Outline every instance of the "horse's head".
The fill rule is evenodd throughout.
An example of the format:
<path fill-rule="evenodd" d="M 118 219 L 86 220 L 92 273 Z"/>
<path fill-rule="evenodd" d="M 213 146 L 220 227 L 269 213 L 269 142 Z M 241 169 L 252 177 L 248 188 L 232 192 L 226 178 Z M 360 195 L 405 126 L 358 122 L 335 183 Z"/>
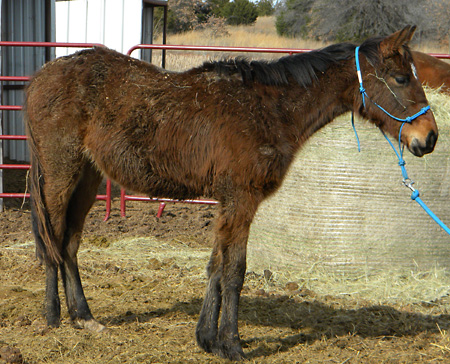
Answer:
<path fill-rule="evenodd" d="M 400 140 L 409 149 L 411 153 L 419 157 L 432 152 L 436 143 L 438 135 L 437 127 L 431 110 L 427 110 L 428 103 L 420 82 L 417 77 L 416 71 L 411 54 L 408 47 L 408 43 L 412 37 L 416 27 L 407 26 L 402 30 L 382 39 L 370 39 L 362 44 L 355 53 L 356 64 L 359 60 L 362 78 L 360 90 L 361 94 L 357 99 L 357 109 L 362 116 L 371 120 L 382 130 L 397 138 L 401 132 Z"/>

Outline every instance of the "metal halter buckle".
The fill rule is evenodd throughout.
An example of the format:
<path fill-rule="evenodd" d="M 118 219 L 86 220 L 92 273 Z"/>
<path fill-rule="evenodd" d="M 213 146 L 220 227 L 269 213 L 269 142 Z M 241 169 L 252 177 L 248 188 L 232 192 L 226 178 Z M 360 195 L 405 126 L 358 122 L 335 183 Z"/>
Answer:
<path fill-rule="evenodd" d="M 416 183 L 409 178 L 405 178 L 407 179 L 403 179 L 403 184 L 413 192 L 415 192 L 416 191 L 414 187 L 413 188 L 413 184 Z"/>

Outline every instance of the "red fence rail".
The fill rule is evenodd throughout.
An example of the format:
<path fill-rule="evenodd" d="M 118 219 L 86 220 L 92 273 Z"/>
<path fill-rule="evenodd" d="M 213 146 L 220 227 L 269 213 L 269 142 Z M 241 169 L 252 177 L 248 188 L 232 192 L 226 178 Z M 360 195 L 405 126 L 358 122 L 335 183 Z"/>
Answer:
<path fill-rule="evenodd" d="M 290 54 L 307 52 L 312 49 L 279 48 L 247 47 L 200 46 L 180 45 L 152 44 L 139 44 L 129 49 L 127 53 L 129 55 L 136 50 L 141 49 L 168 50 L 200 51 L 219 52 L 267 53 Z M 141 196 L 127 195 L 125 189 L 121 188 L 120 204 L 121 216 L 126 216 L 126 201 L 140 201 L 159 202 L 160 204 L 157 215 L 159 218 L 168 202 L 175 203 L 207 204 L 210 205 L 217 204 L 217 201 L 207 199 L 189 200 L 176 200 L 164 198 Z M 53 47 L 76 48 L 90 48 L 96 46 L 103 46 L 102 44 L 94 43 L 71 43 L 49 42 L 16 42 L 2 41 L 0 46 L 31 47 Z M 102 195 L 97 195 L 97 200 L 106 200 L 106 212 L 104 220 L 109 219 L 111 208 L 111 181 L 107 179 L 106 186 L 106 194 Z M 0 76 L 0 82 L 13 81 L 20 81 L 25 82 L 29 80 L 29 77 L 23 76 Z M 0 198 L 29 198 L 29 193 L 0 193 Z M 17 164 L 0 164 L 0 169 L 29 169 L 31 165 Z M 26 140 L 28 137 L 21 135 L 0 135 L 0 140 Z M 22 110 L 22 106 L 18 105 L 0 105 L 0 110 Z M 450 59 L 450 54 L 430 53 L 432 56 L 443 59 Z"/>

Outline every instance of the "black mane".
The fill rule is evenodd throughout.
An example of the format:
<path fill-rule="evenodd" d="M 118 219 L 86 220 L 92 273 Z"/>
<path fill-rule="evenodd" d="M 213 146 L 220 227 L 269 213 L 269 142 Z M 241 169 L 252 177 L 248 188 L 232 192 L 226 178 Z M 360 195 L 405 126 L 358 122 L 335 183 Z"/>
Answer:
<path fill-rule="evenodd" d="M 202 69 L 206 71 L 215 71 L 219 76 L 229 77 L 237 74 L 241 76 L 243 83 L 247 84 L 257 82 L 266 85 L 272 85 L 277 86 L 288 85 L 290 76 L 298 83 L 304 87 L 311 85 L 319 73 L 325 72 L 331 65 L 353 57 L 356 45 L 348 43 L 341 43 L 332 45 L 322 49 L 283 57 L 275 61 L 270 61 L 258 60 L 250 61 L 244 58 L 240 58 L 218 61 L 208 62 L 203 65 Z M 372 64 L 376 64 L 380 61 L 378 48 L 381 38 L 372 38 L 363 43 L 360 48 L 360 52 L 365 55 Z"/>

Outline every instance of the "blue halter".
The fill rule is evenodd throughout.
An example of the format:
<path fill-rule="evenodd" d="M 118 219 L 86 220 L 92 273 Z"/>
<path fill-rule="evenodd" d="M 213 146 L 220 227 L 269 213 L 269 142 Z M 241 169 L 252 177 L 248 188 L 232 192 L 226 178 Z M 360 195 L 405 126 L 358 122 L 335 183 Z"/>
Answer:
<path fill-rule="evenodd" d="M 393 119 L 402 123 L 399 134 L 399 153 L 395 148 L 391 142 L 387 137 L 384 132 L 380 129 L 383 134 L 393 148 L 399 159 L 399 165 L 401 162 L 404 166 L 404 162 L 402 157 L 401 138 L 401 132 L 403 128 L 404 123 L 411 123 L 415 119 L 420 116 L 424 114 L 429 110 L 430 110 L 430 106 L 428 105 L 422 108 L 420 111 L 413 115 L 402 119 L 392 115 L 368 96 L 363 86 L 362 74 L 361 73 L 359 58 L 359 51 L 360 47 L 358 45 L 355 49 L 355 60 L 358 79 L 360 85 L 359 90 L 361 94 L 364 108 L 367 106 L 365 100 L 366 98 L 372 102 L 376 106 L 386 114 Z M 360 144 L 359 140 L 354 123 L 354 117 L 352 112 L 352 126 L 355 133 L 358 145 L 358 149 L 360 152 Z"/>
<path fill-rule="evenodd" d="M 420 111 L 413 115 L 402 119 L 394 116 L 387 111 L 370 98 L 367 94 L 363 86 L 362 74 L 361 73 L 359 58 L 359 51 L 360 47 L 358 45 L 355 49 L 355 60 L 358 79 L 360 85 L 359 90 L 362 95 L 363 105 L 366 108 L 365 99 L 366 98 L 391 118 L 400 122 L 402 122 L 399 132 L 399 136 L 398 141 L 399 144 L 398 151 L 394 146 L 391 141 L 381 129 L 380 130 L 393 149 L 397 156 L 399 160 L 399 165 L 401 168 L 404 181 L 409 180 L 405 167 L 404 167 L 406 163 L 403 158 L 403 149 L 401 143 L 401 135 L 403 127 L 406 123 L 411 123 L 415 119 L 424 114 L 430 110 L 430 106 L 428 105 L 422 108 Z M 359 141 L 354 124 L 354 118 L 352 112 L 352 126 L 355 132 L 358 144 L 358 150 L 360 150 L 360 145 Z"/>
<path fill-rule="evenodd" d="M 413 115 L 402 119 L 394 116 L 387 111 L 385 109 L 369 98 L 363 86 L 362 76 L 360 68 L 359 55 L 359 51 L 360 47 L 358 46 L 355 50 L 355 60 L 358 78 L 360 86 L 359 90 L 362 96 L 363 104 L 365 108 L 365 96 L 376 106 L 386 114 L 393 119 L 402 122 L 411 123 L 415 119 L 420 116 L 424 114 L 429 110 L 430 110 L 430 106 L 428 105 L 422 108 L 420 111 Z"/>
<path fill-rule="evenodd" d="M 359 57 L 359 45 L 355 50 L 355 60 L 358 79 L 360 85 L 359 90 L 362 96 L 364 109 L 366 107 L 365 98 L 366 98 L 391 118 L 402 123 L 399 132 L 398 142 L 399 146 L 397 150 L 391 141 L 381 129 L 380 130 L 393 149 L 399 161 L 398 163 L 401 169 L 403 177 L 403 184 L 412 191 L 411 199 L 416 201 L 445 232 L 450 235 L 450 229 L 431 211 L 419 197 L 419 191 L 413 187 L 414 182 L 409 178 L 405 166 L 406 163 L 403 158 L 403 148 L 401 142 L 401 135 L 403 127 L 406 123 L 410 123 L 415 119 L 429 111 L 431 107 L 428 105 L 422 108 L 420 111 L 413 115 L 402 119 L 394 116 L 387 111 L 385 109 L 369 98 L 363 86 L 362 76 L 360 68 Z M 354 116 L 352 111 L 352 126 L 355 133 L 358 145 L 358 149 L 360 152 L 360 144 L 354 123 Z"/>

